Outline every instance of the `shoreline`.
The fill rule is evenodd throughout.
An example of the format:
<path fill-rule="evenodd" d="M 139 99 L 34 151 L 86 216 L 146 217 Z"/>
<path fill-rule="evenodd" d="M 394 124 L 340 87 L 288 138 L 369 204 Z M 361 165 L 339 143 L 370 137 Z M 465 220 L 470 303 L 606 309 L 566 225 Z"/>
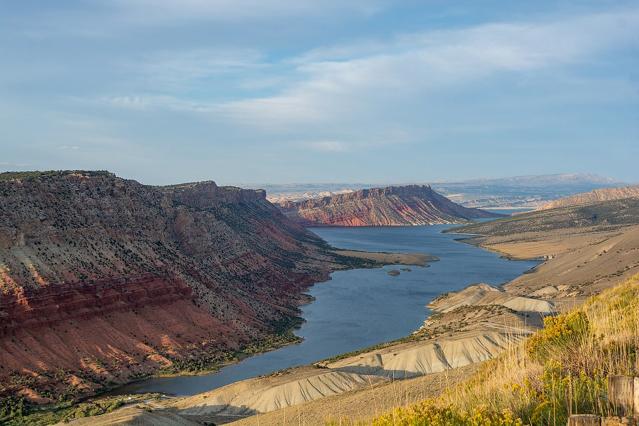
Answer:
<path fill-rule="evenodd" d="M 407 335 L 396 339 L 357 349 L 351 352 L 343 353 L 300 366 L 279 369 L 269 373 L 235 381 L 192 396 L 179 396 L 161 393 L 169 398 L 166 407 L 173 406 L 170 404 L 182 404 L 185 399 L 192 398 L 197 395 L 205 395 L 236 386 L 242 382 L 253 381 L 257 383 L 275 378 L 287 377 L 294 381 L 297 374 L 311 370 L 319 374 L 330 373 L 334 370 L 327 366 L 333 363 L 338 363 L 348 359 L 373 352 L 384 352 L 402 348 L 406 346 L 422 345 L 428 343 L 423 339 L 432 337 L 415 334 L 422 330 L 423 326 L 417 328 Z M 374 262 L 364 266 L 345 265 L 346 267 L 332 269 L 327 275 L 327 279 L 309 284 L 308 289 L 331 279 L 330 275 L 334 272 L 355 269 L 375 269 L 391 264 L 415 265 L 427 267 L 429 262 L 440 260 L 437 257 L 421 253 L 402 253 L 372 252 L 352 250 L 345 250 L 331 247 L 331 251 L 339 256 L 355 254 L 361 260 Z M 188 374 L 174 373 L 166 375 L 153 375 L 137 381 L 135 383 L 160 377 L 195 376 L 211 374 L 215 374 L 225 367 L 235 365 L 248 358 L 285 347 L 302 341 L 292 341 L 277 347 L 275 347 L 248 355 L 223 364 L 216 369 Z M 450 338 L 456 339 L 464 334 L 462 330 L 452 331 Z M 479 249 L 491 252 L 495 252 L 476 244 L 470 244 Z M 513 259 L 503 256 L 499 256 L 507 261 L 525 259 Z M 425 377 L 437 373 L 427 373 L 418 377 Z M 392 263 L 385 263 L 380 260 L 389 260 L 390 255 Z M 432 313 L 424 318 L 424 322 L 433 316 Z M 450 324 L 454 328 L 456 323 L 451 319 Z M 299 325 L 292 327 L 288 331 L 294 331 Z M 313 302 L 308 300 L 300 306 Z M 465 242 L 456 238 L 455 242 Z M 506 282 L 497 286 L 502 287 Z M 128 383 L 122 387 L 132 384 Z M 440 296 L 448 293 L 444 292 Z M 129 395 L 129 393 L 120 395 Z"/>
<path fill-rule="evenodd" d="M 327 273 L 327 278 L 310 284 L 306 290 L 323 283 L 331 280 L 332 273 L 343 271 L 361 269 L 376 269 L 391 265 L 429 267 L 429 264 L 441 260 L 436 256 L 423 253 L 409 253 L 342 249 L 330 246 L 329 251 L 340 256 L 355 258 L 365 261 L 371 261 L 375 263 L 354 266 L 344 264 L 345 268 L 336 268 Z M 302 343 L 304 339 L 299 337 L 286 343 L 253 353 L 247 354 L 231 361 L 223 363 L 211 369 L 195 372 L 180 372 L 165 374 L 153 375 L 119 386 L 119 388 L 157 378 L 167 378 L 185 376 L 204 376 L 217 373 L 225 367 L 236 365 L 245 360 L 255 356 L 261 355 L 293 345 Z M 400 344 L 419 340 L 415 335 L 419 328 L 409 334 L 392 340 L 357 349 L 346 353 L 342 353 L 298 367 L 308 367 L 323 368 L 322 364 L 360 354 L 373 350 L 387 348 Z M 289 369 L 285 368 L 262 375 L 255 376 L 254 378 L 273 376 Z M 300 328 L 306 320 L 301 317 L 297 317 L 301 319 L 300 323 L 290 328 L 286 332 L 292 332 Z M 530 259 L 515 259 L 504 256 L 499 257 L 509 261 L 524 261 Z M 303 306 L 313 303 L 313 298 L 309 298 L 298 306 Z M 493 252 L 494 251 L 475 244 L 470 244 L 480 249 Z M 171 398 L 185 398 L 180 396 L 162 393 Z M 228 385 L 251 379 L 251 378 L 235 381 Z M 497 285 L 501 288 L 506 282 Z M 128 393 L 123 393 L 119 395 L 128 395 Z M 457 239 L 454 241 L 465 242 Z M 113 388 L 109 393 L 113 394 Z M 439 295 L 448 294 L 446 292 Z"/>
<path fill-rule="evenodd" d="M 330 247 L 329 251 L 345 258 L 355 258 L 365 262 L 373 262 L 354 265 L 344 263 L 338 264 L 344 268 L 331 268 L 326 272 L 326 276 L 308 285 L 300 295 L 300 302 L 297 307 L 304 306 L 313 303 L 314 299 L 305 292 L 315 286 L 331 280 L 331 275 L 335 272 L 362 269 L 376 269 L 391 265 L 428 267 L 431 262 L 439 261 L 438 257 L 423 253 L 405 253 L 383 252 L 340 249 L 335 247 Z M 232 359 L 202 370 L 194 371 L 187 370 L 163 373 L 156 373 L 110 388 L 77 401 L 85 401 L 102 397 L 124 396 L 131 395 L 142 395 L 150 392 L 118 392 L 118 390 L 149 380 L 160 378 L 171 378 L 185 376 L 204 376 L 218 373 L 224 368 L 235 365 L 249 358 L 275 351 L 293 345 L 302 343 L 304 339 L 295 335 L 294 331 L 299 329 L 306 320 L 296 315 L 296 320 L 292 326 L 278 332 L 273 336 L 286 338 L 290 333 L 291 341 L 284 341 L 280 344 L 266 347 L 265 349 L 248 353 L 241 351 Z M 169 398 L 180 398 L 180 396 L 159 392 Z M 279 370 L 269 374 L 276 374 Z"/>

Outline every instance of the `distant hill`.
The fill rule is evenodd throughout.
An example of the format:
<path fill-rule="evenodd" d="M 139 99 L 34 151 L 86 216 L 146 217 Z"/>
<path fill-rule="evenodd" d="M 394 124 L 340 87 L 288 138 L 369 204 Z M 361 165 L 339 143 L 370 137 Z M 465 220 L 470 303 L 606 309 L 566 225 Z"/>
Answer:
<path fill-rule="evenodd" d="M 447 181 L 431 182 L 430 187 L 453 201 L 466 207 L 483 208 L 536 208 L 546 202 L 551 200 L 601 188 L 619 187 L 625 184 L 613 179 L 592 174 L 553 174 L 549 175 L 536 175 L 486 179 L 472 179 L 460 181 Z M 268 200 L 274 203 L 280 203 L 288 201 L 300 201 L 346 193 L 368 188 L 388 186 L 404 186 L 410 184 L 426 184 L 426 182 L 406 182 L 400 184 L 396 182 L 374 183 L 360 183 L 303 183 L 281 184 L 248 184 L 240 186 L 266 190 Z"/>
<path fill-rule="evenodd" d="M 464 223 L 474 218 L 496 217 L 495 214 L 477 209 L 466 208 L 449 200 L 426 185 L 409 185 L 407 186 L 393 186 L 382 188 L 364 189 L 348 193 L 297 202 L 283 202 L 279 204 L 285 215 L 292 219 L 305 225 L 356 226 L 385 226 L 426 225 L 452 223 Z"/>
<path fill-rule="evenodd" d="M 639 185 L 635 185 L 626 187 L 599 189 L 562 198 L 548 202 L 542 205 L 538 210 L 543 210 L 561 207 L 567 207 L 591 204 L 603 201 L 607 201 L 618 200 L 628 198 L 639 198 Z"/>
<path fill-rule="evenodd" d="M 532 175 L 497 178 L 474 179 L 457 182 L 447 182 L 450 184 L 459 184 L 463 185 L 474 184 L 482 184 L 488 186 L 532 187 L 542 187 L 550 185 L 555 186 L 579 186 L 602 185 L 607 186 L 619 183 L 612 178 L 600 176 L 595 174 L 571 173 L 563 173 L 565 174 Z"/>
<path fill-rule="evenodd" d="M 432 183 L 433 188 L 454 201 L 467 207 L 488 208 L 536 208 L 540 205 L 550 200 L 596 189 L 622 186 L 623 184 L 612 179 L 591 174 L 554 174 L 550 175 L 543 175 L 521 176 L 491 179 L 476 179 L 457 182 L 448 182 Z"/>
<path fill-rule="evenodd" d="M 596 226 L 609 227 L 639 225 L 639 199 L 625 199 L 604 201 L 582 206 L 571 206 L 545 211 L 533 211 L 490 222 L 472 224 L 450 230 L 454 232 L 468 234 L 499 236 L 509 236 L 520 233 L 548 231 L 561 229 L 584 228 Z"/>

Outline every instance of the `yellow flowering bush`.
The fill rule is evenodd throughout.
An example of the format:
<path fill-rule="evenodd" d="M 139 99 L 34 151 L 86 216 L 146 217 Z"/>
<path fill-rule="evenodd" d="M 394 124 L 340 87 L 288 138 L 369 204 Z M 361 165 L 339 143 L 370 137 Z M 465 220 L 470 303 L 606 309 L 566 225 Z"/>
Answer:
<path fill-rule="evenodd" d="M 500 412 L 495 412 L 490 410 L 484 406 L 479 406 L 467 413 L 458 411 L 451 407 L 438 407 L 431 401 L 423 401 L 425 402 L 404 408 L 398 408 L 390 413 L 376 419 L 373 423 L 376 426 L 452 426 L 460 425 L 479 426 L 520 426 L 524 423 L 508 410 L 504 410 Z"/>

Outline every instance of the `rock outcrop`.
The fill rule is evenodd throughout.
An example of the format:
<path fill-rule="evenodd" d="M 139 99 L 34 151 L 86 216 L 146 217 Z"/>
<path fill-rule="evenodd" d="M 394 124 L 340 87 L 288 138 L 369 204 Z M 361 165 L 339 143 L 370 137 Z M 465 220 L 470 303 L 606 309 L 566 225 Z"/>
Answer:
<path fill-rule="evenodd" d="M 436 192 L 427 184 L 365 189 L 353 192 L 297 202 L 284 202 L 279 205 L 286 216 L 306 226 L 391 226 L 424 225 L 456 223 L 465 223 L 474 218 L 485 218 L 499 216 L 492 213 L 478 209 L 466 208 L 449 200 Z"/>
<path fill-rule="evenodd" d="M 555 310 L 553 304 L 546 300 L 530 297 L 526 297 L 508 293 L 499 288 L 483 283 L 479 283 L 470 286 L 460 291 L 445 294 L 438 297 L 429 303 L 428 307 L 436 312 L 447 313 L 464 306 L 479 306 L 494 305 L 503 306 L 518 312 L 533 312 L 543 314 L 552 314 Z"/>
<path fill-rule="evenodd" d="M 586 205 L 605 201 L 609 201 L 630 198 L 639 198 L 639 185 L 625 187 L 613 188 L 597 189 L 589 192 L 581 193 L 551 201 L 548 202 L 542 205 L 538 210 L 544 210 L 563 207 L 568 207 Z"/>
<path fill-rule="evenodd" d="M 340 267 L 322 240 L 290 220 L 265 199 L 265 192 L 217 186 L 213 181 L 165 187 L 148 186 L 104 172 L 43 172 L 0 174 L 0 395 L 22 395 L 39 402 L 82 395 L 162 369 L 195 369 L 216 364 L 248 346 L 282 344 L 281 332 L 290 326 L 304 297 L 302 293 L 312 283 L 325 279 L 331 267 Z"/>

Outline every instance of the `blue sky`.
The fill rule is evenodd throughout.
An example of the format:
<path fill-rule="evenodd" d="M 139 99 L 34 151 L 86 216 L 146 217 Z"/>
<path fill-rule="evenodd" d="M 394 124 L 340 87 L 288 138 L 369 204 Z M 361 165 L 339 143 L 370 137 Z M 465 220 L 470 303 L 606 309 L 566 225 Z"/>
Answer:
<path fill-rule="evenodd" d="M 224 0 L 164 0 L 58 1 L 0 0 L 0 170 L 63 169 L 108 169 L 120 175 L 155 184 L 210 179 L 223 183 L 346 182 L 409 182 L 567 172 L 593 172 L 631 182 L 639 180 L 639 1 L 556 1 Z"/>

